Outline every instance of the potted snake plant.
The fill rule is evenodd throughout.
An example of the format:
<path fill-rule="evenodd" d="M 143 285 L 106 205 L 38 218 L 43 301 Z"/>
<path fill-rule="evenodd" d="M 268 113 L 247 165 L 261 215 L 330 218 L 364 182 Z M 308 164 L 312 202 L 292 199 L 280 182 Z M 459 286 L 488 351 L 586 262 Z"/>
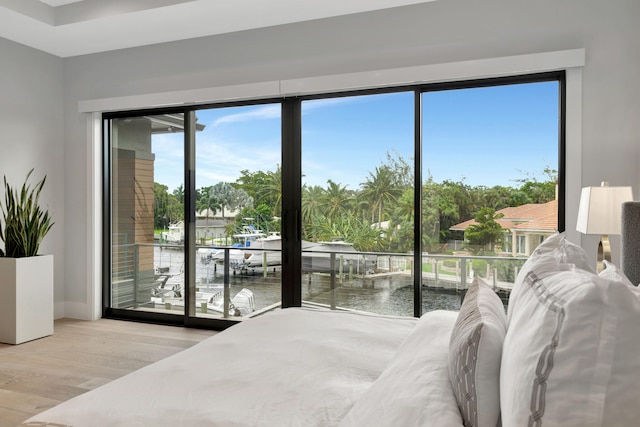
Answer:
<path fill-rule="evenodd" d="M 4 203 L 0 203 L 0 239 L 4 244 L 4 249 L 0 249 L 0 343 L 18 344 L 53 334 L 53 255 L 42 255 L 38 253 L 41 242 L 53 226 L 49 212 L 40 206 L 39 197 L 46 181 L 46 175 L 32 187 L 28 182 L 33 172 L 33 168 L 28 174 L 20 189 L 11 186 L 4 176 Z"/>

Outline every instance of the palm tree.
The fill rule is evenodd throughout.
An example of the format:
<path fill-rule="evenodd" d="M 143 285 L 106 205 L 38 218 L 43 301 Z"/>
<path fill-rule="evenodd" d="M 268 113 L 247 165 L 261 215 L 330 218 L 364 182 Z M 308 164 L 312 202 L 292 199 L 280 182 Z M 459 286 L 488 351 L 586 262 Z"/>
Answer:
<path fill-rule="evenodd" d="M 386 246 L 385 250 L 390 251 L 404 252 L 409 251 L 413 247 L 414 233 L 413 229 L 415 208 L 414 203 L 414 193 L 412 188 L 405 190 L 402 195 L 398 198 L 397 206 L 393 209 L 389 226 L 386 230 L 380 230 L 385 239 Z"/>
<path fill-rule="evenodd" d="M 475 223 L 470 225 L 465 232 L 465 238 L 474 251 L 480 251 L 486 248 L 491 252 L 495 251 L 496 245 L 500 244 L 505 231 L 497 221 L 505 215 L 502 213 L 497 213 L 494 209 L 487 207 L 482 207 L 474 217 Z"/>
<path fill-rule="evenodd" d="M 219 182 L 209 189 L 209 196 L 219 204 L 222 211 L 222 218 L 225 219 L 224 212 L 225 208 L 233 210 L 238 208 L 253 207 L 253 199 L 247 192 L 242 189 L 237 189 L 231 184 L 227 182 Z"/>
<path fill-rule="evenodd" d="M 269 200 L 274 200 L 275 202 L 273 206 L 272 216 L 281 216 L 282 190 L 282 177 L 280 164 L 278 165 L 275 172 L 268 171 L 265 185 L 259 188 L 257 191 L 260 197 Z"/>
<path fill-rule="evenodd" d="M 315 240 L 331 240 L 336 236 L 340 236 L 346 241 L 352 243 L 355 249 L 361 251 L 374 251 L 380 249 L 380 234 L 379 230 L 372 228 L 368 222 L 347 213 L 332 217 L 327 217 L 320 215 L 313 218 L 312 238 Z"/>
<path fill-rule="evenodd" d="M 306 185 L 302 187 L 302 225 L 303 223 L 302 231 L 306 238 L 309 234 L 307 229 L 312 223 L 313 219 L 320 214 L 320 210 L 322 206 L 322 200 L 324 189 L 319 186 L 315 186 L 307 187 Z"/>
<path fill-rule="evenodd" d="M 209 235 L 209 218 L 211 213 L 221 208 L 221 206 L 217 199 L 213 198 L 211 194 L 212 186 L 205 186 L 200 189 L 197 193 L 198 197 L 196 201 L 196 211 L 199 212 L 206 210 L 206 234 Z"/>
<path fill-rule="evenodd" d="M 385 204 L 396 202 L 402 193 L 402 187 L 398 184 L 395 175 L 388 166 L 384 165 L 376 168 L 375 174 L 369 172 L 369 177 L 366 182 L 361 184 L 363 192 L 363 196 L 367 198 L 370 202 L 372 207 L 372 214 L 371 221 L 374 222 L 375 214 L 377 210 L 378 221 L 378 225 L 381 225 L 383 218 Z"/>
<path fill-rule="evenodd" d="M 331 180 L 328 180 L 328 185 L 323 194 L 322 199 L 322 205 L 327 217 L 334 217 L 349 211 L 351 207 L 353 199 L 353 196 L 346 187 L 336 183 Z"/>

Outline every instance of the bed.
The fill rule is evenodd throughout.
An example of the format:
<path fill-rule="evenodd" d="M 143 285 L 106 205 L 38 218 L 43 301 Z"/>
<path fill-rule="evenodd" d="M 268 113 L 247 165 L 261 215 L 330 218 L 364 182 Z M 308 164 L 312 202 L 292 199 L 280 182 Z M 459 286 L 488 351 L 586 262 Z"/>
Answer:
<path fill-rule="evenodd" d="M 178 426 L 269 427 L 445 426 L 504 426 L 637 426 L 640 412 L 640 293 L 612 263 L 603 273 L 596 275 L 581 248 L 568 242 L 562 233 L 543 242 L 518 274 L 507 313 L 491 288 L 476 277 L 459 311 L 432 311 L 417 319 L 305 308 L 278 310 L 240 324 L 183 351 L 45 411 L 24 422 L 22 426 Z"/>

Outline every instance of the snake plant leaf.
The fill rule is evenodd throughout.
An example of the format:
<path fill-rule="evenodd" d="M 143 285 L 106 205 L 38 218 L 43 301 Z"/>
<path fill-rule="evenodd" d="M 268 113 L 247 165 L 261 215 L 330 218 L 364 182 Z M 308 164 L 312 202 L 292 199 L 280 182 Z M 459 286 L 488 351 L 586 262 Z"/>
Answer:
<path fill-rule="evenodd" d="M 20 191 L 10 185 L 4 176 L 5 195 L 4 204 L 0 203 L 0 238 L 4 243 L 4 252 L 0 249 L 0 256 L 19 258 L 23 257 L 36 256 L 42 241 L 54 224 L 47 210 L 43 209 L 39 203 L 40 194 L 46 181 L 46 175 L 32 188 L 28 182 L 33 170 L 33 168 L 27 175 Z"/>

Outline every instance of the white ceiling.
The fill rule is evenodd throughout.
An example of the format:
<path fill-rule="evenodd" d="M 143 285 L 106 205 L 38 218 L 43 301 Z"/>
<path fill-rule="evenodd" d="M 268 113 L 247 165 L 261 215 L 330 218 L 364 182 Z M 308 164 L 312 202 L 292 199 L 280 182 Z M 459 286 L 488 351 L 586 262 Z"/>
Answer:
<path fill-rule="evenodd" d="M 225 33 L 388 8 L 428 2 L 433 0 L 0 0 L 0 36 L 61 57 L 66 57 Z"/>

